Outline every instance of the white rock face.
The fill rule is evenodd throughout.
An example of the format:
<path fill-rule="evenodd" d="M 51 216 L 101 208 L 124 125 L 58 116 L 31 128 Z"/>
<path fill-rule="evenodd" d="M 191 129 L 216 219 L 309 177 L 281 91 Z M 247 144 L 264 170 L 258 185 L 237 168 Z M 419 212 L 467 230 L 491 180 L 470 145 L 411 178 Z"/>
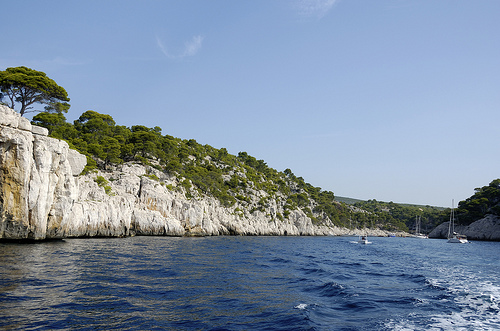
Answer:
<path fill-rule="evenodd" d="M 79 177 L 79 198 L 75 203 L 67 220 L 61 222 L 57 232 L 51 234 L 52 237 L 67 236 L 110 236 L 153 235 L 188 236 L 236 234 L 241 235 L 326 235 L 341 234 L 339 229 L 337 234 L 334 227 L 318 227 L 313 225 L 310 219 L 300 211 L 294 211 L 287 220 L 281 221 L 271 218 L 266 211 L 251 214 L 235 211 L 236 207 L 224 208 L 216 198 L 201 196 L 190 199 L 186 198 L 184 189 L 172 188 L 177 186 L 177 179 L 168 176 L 154 169 L 138 165 L 125 164 L 114 172 L 98 172 Z M 111 190 L 108 194 L 103 187 L 99 187 L 95 180 L 99 176 L 105 177 Z M 155 174 L 159 180 L 149 178 L 147 172 Z"/>
<path fill-rule="evenodd" d="M 322 235 L 343 234 L 346 230 L 328 226 L 317 227 L 301 210 L 294 210 L 288 218 L 282 221 L 275 217 L 279 207 L 274 200 L 270 202 L 266 210 L 251 213 L 240 205 L 226 208 L 215 198 L 195 194 L 194 198 L 186 199 L 185 190 L 177 187 L 178 181 L 155 169 L 135 164 L 124 164 L 112 172 L 100 172 L 79 176 L 86 164 L 86 157 L 68 147 L 66 142 L 47 137 L 47 129 L 34 126 L 14 111 L 0 105 L 0 239 L 40 239 L 95 236 L 166 235 L 172 236 L 237 234 L 242 235 Z M 101 188 L 94 179 L 101 175 L 107 182 Z"/>
<path fill-rule="evenodd" d="M 325 226 L 314 225 L 309 217 L 299 209 L 290 212 L 288 217 L 282 220 L 277 215 L 284 215 L 283 203 L 275 199 L 268 199 L 264 209 L 250 213 L 249 209 L 242 201 L 226 209 L 216 198 L 200 195 L 194 191 L 189 192 L 193 198 L 187 198 L 185 190 L 179 184 L 183 179 L 172 177 L 153 168 L 137 164 L 123 164 L 111 172 L 97 172 L 81 175 L 87 161 L 85 156 L 69 148 L 66 142 L 47 137 L 47 130 L 30 124 L 28 120 L 9 108 L 0 105 L 0 239 L 32 239 L 36 240 L 69 237 L 156 235 L 181 236 L 229 235 L 344 235 L 351 234 L 348 229 L 335 227 L 328 219 Z M 256 202 L 267 196 L 266 192 L 252 190 L 251 201 Z M 386 235 L 384 231 L 363 230 L 364 235 Z M 95 181 L 100 178 L 101 186 Z"/>
<path fill-rule="evenodd" d="M 22 130 L 27 131 L 31 131 L 32 126 L 28 119 L 24 118 L 18 113 L 7 107 L 3 105 L 0 105 L 0 126 L 8 126 L 13 128 Z"/>
<path fill-rule="evenodd" d="M 71 174 L 83 171 L 84 165 L 76 163 L 72 165 L 67 160 L 69 148 L 68 143 L 41 135 L 46 131 L 35 129 L 37 134 L 30 132 L 33 128 L 27 119 L 21 117 L 15 112 L 4 106 L 0 106 L 0 234 L 0 238 L 13 239 L 33 239 L 37 240 L 47 238 L 47 230 L 54 225 L 49 221 L 58 215 L 66 217 L 69 210 L 78 196 L 78 190 L 77 179 Z"/>

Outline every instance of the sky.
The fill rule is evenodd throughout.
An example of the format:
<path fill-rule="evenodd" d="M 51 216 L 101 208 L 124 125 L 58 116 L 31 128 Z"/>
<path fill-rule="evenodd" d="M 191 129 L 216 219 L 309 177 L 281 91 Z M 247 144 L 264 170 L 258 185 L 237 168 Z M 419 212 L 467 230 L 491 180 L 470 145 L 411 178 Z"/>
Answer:
<path fill-rule="evenodd" d="M 280 171 L 288 168 L 307 182 L 344 197 L 448 207 L 473 195 L 475 188 L 485 186 L 500 175 L 500 0 L 197 0 L 97 0 L 76 1 L 0 0 L 2 7 L 2 32 L 0 36 L 0 70 L 23 65 L 44 72 L 68 91 L 71 107 L 66 117 L 70 123 L 88 110 L 111 115 L 118 125 L 161 126 L 162 133 L 228 150 L 232 155 L 244 151 Z"/>

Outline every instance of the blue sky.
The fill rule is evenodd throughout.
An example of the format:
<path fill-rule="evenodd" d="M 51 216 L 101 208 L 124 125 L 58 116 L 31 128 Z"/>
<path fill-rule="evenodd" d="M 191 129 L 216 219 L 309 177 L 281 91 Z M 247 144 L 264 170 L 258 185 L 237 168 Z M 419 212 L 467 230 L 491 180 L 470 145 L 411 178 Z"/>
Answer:
<path fill-rule="evenodd" d="M 71 108 L 66 118 L 71 122 L 88 109 L 110 115 L 121 125 L 160 126 L 166 134 L 229 150 L 233 155 L 243 150 L 280 171 L 289 168 L 308 182 L 338 195 L 364 199 L 447 206 L 472 195 L 475 189 L 500 176 L 500 1 L 494 0 L 247 0 L 170 0 L 2 1 L 2 32 L 0 36 L 0 70 L 15 66 L 25 66 L 42 71 L 66 89 L 71 99 Z"/>

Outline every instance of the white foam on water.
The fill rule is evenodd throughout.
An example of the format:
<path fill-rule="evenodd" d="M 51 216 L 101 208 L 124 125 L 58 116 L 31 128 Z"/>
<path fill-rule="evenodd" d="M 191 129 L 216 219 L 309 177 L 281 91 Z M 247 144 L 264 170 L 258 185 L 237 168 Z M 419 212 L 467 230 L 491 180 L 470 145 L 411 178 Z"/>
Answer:
<path fill-rule="evenodd" d="M 397 321 L 391 320 L 385 324 L 385 328 L 388 329 L 395 331 L 412 331 L 416 330 L 416 326 L 408 321 Z"/>
<path fill-rule="evenodd" d="M 302 310 L 306 309 L 308 305 L 304 303 L 302 303 L 298 305 L 293 308 L 298 309 Z"/>
<path fill-rule="evenodd" d="M 432 318 L 436 323 L 432 325 L 443 329 L 466 330 L 489 330 L 498 328 L 500 324 L 500 286 L 494 285 L 491 281 L 477 278 L 477 275 L 470 275 L 460 274 L 459 277 L 450 278 L 445 286 L 454 298 L 454 303 L 461 311 L 448 315 L 437 315 Z"/>
<path fill-rule="evenodd" d="M 447 292 L 450 299 L 442 299 L 442 303 L 447 304 L 456 311 L 449 313 L 438 313 L 426 317 L 427 322 L 424 328 L 417 320 L 425 317 L 421 316 L 413 316 L 410 314 L 400 320 L 391 320 L 386 323 L 386 327 L 392 330 L 399 330 L 403 331 L 410 330 L 476 330 L 492 330 L 499 329 L 500 325 L 500 285 L 495 284 L 483 275 L 479 274 L 465 272 L 457 268 L 456 270 L 440 270 L 440 277 L 433 279 L 428 279 L 428 283 L 432 286 Z M 430 301 L 426 300 L 416 304 L 432 304 Z"/>

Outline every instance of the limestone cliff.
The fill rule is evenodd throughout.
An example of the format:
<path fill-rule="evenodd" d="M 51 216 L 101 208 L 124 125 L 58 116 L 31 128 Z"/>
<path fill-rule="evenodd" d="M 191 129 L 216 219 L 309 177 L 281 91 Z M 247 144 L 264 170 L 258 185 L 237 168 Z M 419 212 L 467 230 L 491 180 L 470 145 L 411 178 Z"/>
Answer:
<path fill-rule="evenodd" d="M 311 219 L 300 209 L 294 210 L 284 219 L 277 216 L 283 213 L 283 205 L 270 198 L 264 210 L 250 210 L 238 203 L 231 207 L 224 207 L 217 199 L 202 195 L 193 190 L 187 194 L 186 189 L 179 184 L 181 179 L 170 176 L 151 167 L 132 163 L 121 165 L 109 172 L 96 172 L 80 175 L 86 164 L 86 157 L 71 149 L 66 142 L 47 137 L 47 129 L 31 125 L 29 121 L 5 106 L 0 106 L 0 239 L 32 239 L 36 240 L 69 237 L 151 235 L 215 235 L 228 234 L 251 235 L 338 235 L 347 234 L 349 230 L 337 228 L 328 220 L 321 226 L 314 225 Z M 262 191 L 254 191 L 254 200 L 267 195 Z"/>
<path fill-rule="evenodd" d="M 74 151 L 70 150 L 67 143 L 47 137 L 47 129 L 39 127 L 32 126 L 29 121 L 7 107 L 0 106 L 0 238 L 19 239 L 47 239 L 47 231 L 53 227 L 57 227 L 57 223 L 68 217 L 68 213 L 78 196 L 78 183 L 74 175 L 81 172 L 86 163 L 86 157 Z"/>

